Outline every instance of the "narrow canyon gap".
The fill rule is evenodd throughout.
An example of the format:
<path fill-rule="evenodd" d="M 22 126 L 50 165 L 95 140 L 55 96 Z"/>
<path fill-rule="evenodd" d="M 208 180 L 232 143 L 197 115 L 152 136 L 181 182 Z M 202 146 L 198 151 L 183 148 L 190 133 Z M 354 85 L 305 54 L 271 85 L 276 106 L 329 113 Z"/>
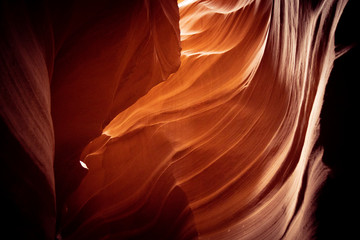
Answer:
<path fill-rule="evenodd" d="M 6 222 L 3 229 L 16 239 L 307 239 L 314 239 L 317 225 L 314 219 L 318 193 L 329 171 L 322 161 L 323 149 L 315 143 L 319 134 L 319 119 L 326 85 L 336 57 L 340 57 L 348 48 L 335 51 L 335 30 L 347 0 L 306 1 L 296 0 L 196 0 L 174 1 L 170 0 L 100 1 L 35 1 L 18 0 L 0 2 L 0 85 L 1 143 L 1 190 Z"/>

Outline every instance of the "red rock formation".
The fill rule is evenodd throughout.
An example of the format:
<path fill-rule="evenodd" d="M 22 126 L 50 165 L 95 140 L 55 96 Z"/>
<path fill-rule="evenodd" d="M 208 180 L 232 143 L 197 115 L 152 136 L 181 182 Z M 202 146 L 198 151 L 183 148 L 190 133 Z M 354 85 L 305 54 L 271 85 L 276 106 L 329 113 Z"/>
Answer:
<path fill-rule="evenodd" d="M 54 139 L 53 124 L 50 111 L 51 106 L 50 87 L 50 82 L 53 63 L 52 40 L 51 28 L 45 7 L 39 3 L 30 3 L 23 1 L 1 1 L 0 6 L 0 86 L 1 146 L 1 205 L 4 210 L 2 214 L 4 230 L 2 234 L 13 237 L 13 239 L 52 239 L 55 233 L 55 186 L 53 166 L 54 162 Z"/>
<path fill-rule="evenodd" d="M 35 224 L 41 225 L 22 234 L 29 236 L 34 233 L 33 239 L 51 238 L 55 233 L 55 205 L 54 154 L 55 158 L 56 194 L 59 220 L 63 209 L 63 202 L 69 192 L 75 189 L 81 179 L 86 173 L 79 163 L 80 153 L 89 141 L 100 134 L 103 126 L 119 112 L 128 107 L 153 86 L 164 80 L 178 68 L 180 52 L 178 23 L 179 19 L 178 9 L 176 1 L 140 1 L 93 1 L 35 2 L 19 1 L 2 3 L 1 26 L 1 102 L 1 111 L 3 130 L 19 146 L 4 150 L 9 152 L 5 160 L 9 166 L 3 170 L 7 177 L 16 176 L 22 180 L 18 183 L 19 191 L 26 187 L 29 194 L 19 193 L 12 187 L 4 186 L 10 199 L 18 199 L 14 207 L 21 209 L 20 215 L 24 215 L 23 227 L 35 216 Z M 38 201 L 40 206 L 32 209 L 18 194 L 30 196 L 29 204 Z M 29 171 L 18 170 L 13 166 L 23 164 Z M 13 154 L 22 150 L 19 157 Z M 11 159 L 19 159 L 15 164 Z M 34 191 L 39 194 L 30 194 Z"/>
<path fill-rule="evenodd" d="M 21 219 L 14 237 L 39 239 L 97 239 L 310 239 L 313 233 L 312 214 L 314 197 L 326 176 L 327 171 L 321 161 L 322 151 L 314 148 L 325 87 L 335 58 L 334 30 L 347 0 L 321 1 L 314 5 L 310 1 L 262 0 L 226 1 L 220 0 L 178 1 L 161 0 L 111 1 L 78 1 L 45 2 L 33 5 L 25 1 L 2 3 L 0 29 L 3 36 L 0 41 L 1 73 L 0 91 L 2 131 L 9 147 L 1 145 L 5 163 L 1 187 L 6 196 L 3 203 L 12 207 L 5 213 L 11 220 L 7 226 L 12 227 L 16 218 Z M 12 184 L 8 183 L 11 178 L 19 179 Z"/>
<path fill-rule="evenodd" d="M 80 153 L 87 143 L 100 134 L 104 126 L 118 113 L 122 111 L 132 104 L 152 87 L 158 83 L 165 80 L 171 73 L 176 71 L 179 65 L 180 48 L 179 44 L 178 9 L 176 1 L 140 1 L 77 1 L 68 13 L 71 17 L 68 21 L 68 28 L 58 38 L 62 40 L 57 52 L 51 88 L 52 104 L 52 116 L 54 124 L 55 138 L 55 172 L 57 180 L 57 188 L 58 200 L 62 206 L 63 197 L 71 192 L 84 174 L 79 173 L 84 170 L 79 163 Z M 82 13 L 84 4 L 89 9 L 81 15 L 76 13 Z M 76 25 L 72 26 L 73 21 Z"/>

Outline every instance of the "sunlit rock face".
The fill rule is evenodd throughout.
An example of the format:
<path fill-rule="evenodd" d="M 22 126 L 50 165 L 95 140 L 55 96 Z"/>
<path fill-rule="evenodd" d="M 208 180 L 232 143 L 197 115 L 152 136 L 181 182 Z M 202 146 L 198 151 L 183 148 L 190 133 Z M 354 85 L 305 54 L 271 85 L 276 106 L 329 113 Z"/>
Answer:
<path fill-rule="evenodd" d="M 1 1 L 1 79 L 0 92 L 2 124 L 6 135 L 5 142 L 15 137 L 14 141 L 19 147 L 8 148 L 4 145 L 6 167 L 4 171 L 4 188 L 10 199 L 15 197 L 14 207 L 24 219 L 24 223 L 18 225 L 21 230 L 32 218 L 35 226 L 29 226 L 29 232 L 36 232 L 34 236 L 24 231 L 18 231 L 25 239 L 31 237 L 35 239 L 52 239 L 55 234 L 55 197 L 57 205 L 57 224 L 60 228 L 60 218 L 64 210 L 63 203 L 69 193 L 75 189 L 86 172 L 79 164 L 80 152 L 92 139 L 101 134 L 102 129 L 112 118 L 132 104 L 156 84 L 165 80 L 169 75 L 177 70 L 180 64 L 180 45 L 178 5 L 176 1 L 117 1 Z M 19 178 L 19 188 L 5 186 L 11 177 Z M 21 150 L 20 157 L 14 156 Z M 26 202 L 22 196 L 29 196 Z M 25 169 L 16 170 L 22 165 Z M 41 235 L 46 230 L 48 234 Z"/>
<path fill-rule="evenodd" d="M 57 20 L 59 25 L 59 34 L 54 34 L 59 40 L 59 46 L 55 46 L 56 56 L 51 85 L 52 115 L 55 134 L 55 170 L 58 204 L 60 209 L 68 193 L 74 190 L 80 180 L 85 174 L 79 163 L 80 152 L 92 139 L 101 134 L 103 127 L 118 114 L 134 103 L 137 99 L 158 83 L 167 79 L 169 75 L 177 70 L 180 64 L 179 19 L 178 9 L 176 1 L 148 1 L 138 0 L 134 1 L 77 1 L 69 6 L 64 6 L 70 16 L 70 20 L 60 12 Z M 65 27 L 61 23 L 66 21 Z M 86 5 L 86 11 L 82 8 Z"/>
<path fill-rule="evenodd" d="M 105 1 L 80 1 L 44 2 L 33 5 L 25 1 L 1 3 L 1 75 L 0 90 L 2 129 L 10 147 L 2 147 L 4 166 L 1 187 L 7 196 L 3 203 L 12 206 L 6 214 L 11 216 L 15 211 L 21 220 L 19 236 L 30 239 L 185 239 L 312 239 L 315 229 L 312 214 L 315 206 L 315 195 L 328 173 L 321 161 L 322 149 L 313 149 L 318 133 L 318 120 L 325 88 L 336 54 L 334 50 L 334 31 L 347 0 L 312 1 L 262 0 L 226 0 L 171 1 L 167 0 Z M 12 178 L 20 179 L 13 184 L 7 184 Z"/>

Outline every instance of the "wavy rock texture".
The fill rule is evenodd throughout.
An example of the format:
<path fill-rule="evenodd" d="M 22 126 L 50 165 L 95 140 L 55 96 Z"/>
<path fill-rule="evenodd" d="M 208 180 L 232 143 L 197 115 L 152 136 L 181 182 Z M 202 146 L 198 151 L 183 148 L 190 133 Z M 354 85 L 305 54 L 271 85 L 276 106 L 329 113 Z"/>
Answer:
<path fill-rule="evenodd" d="M 79 163 L 79 157 L 82 150 L 93 138 L 101 134 L 103 128 L 112 118 L 132 104 L 152 87 L 165 79 L 179 67 L 180 62 L 179 29 L 178 25 L 179 17 L 176 1 L 151 1 L 139 0 L 137 1 L 76 1 L 69 12 L 71 16 L 65 29 L 56 36 L 61 42 L 61 46 L 57 52 L 51 86 L 52 106 L 52 116 L 54 124 L 55 138 L 55 173 L 57 180 L 57 198 L 60 209 L 66 195 L 75 189 L 77 184 L 85 173 Z M 88 7 L 86 12 L 82 13 L 84 4 Z M 78 24 L 72 26 L 73 21 Z"/>
<path fill-rule="evenodd" d="M 40 2 L 36 12 L 26 1 L 21 4 L 3 3 L 1 32 L 5 34 L 0 43 L 1 53 L 0 111 L 8 137 L 17 148 L 4 149 L 7 173 L 2 182 L 14 175 L 23 180 L 17 183 L 37 205 L 33 207 L 19 196 L 14 187 L 3 184 L 5 193 L 18 200 L 12 208 L 21 210 L 18 216 L 24 216 L 24 224 L 32 218 L 37 229 L 29 227 L 23 234 L 37 239 L 94 239 L 311 239 L 314 234 L 313 214 L 316 195 L 328 172 L 321 161 L 322 149 L 313 149 L 318 133 L 318 121 L 326 84 L 336 55 L 334 49 L 334 32 L 347 0 L 312 1 L 262 0 L 188 0 L 176 2 L 167 0 L 107 1 L 80 1 L 55 3 Z M 15 151 L 20 162 L 32 170 L 17 169 L 12 161 Z"/>
<path fill-rule="evenodd" d="M 54 236 L 55 216 L 55 185 L 53 165 L 54 161 L 54 137 L 53 124 L 50 111 L 51 106 L 50 89 L 50 82 L 52 65 L 51 32 L 43 5 L 35 3 L 29 6 L 26 2 L 1 1 L 0 6 L 0 108 L 1 122 L 0 126 L 1 132 L 1 167 L 0 178 L 2 214 L 3 219 L 2 233 L 15 239 L 50 239 Z"/>
<path fill-rule="evenodd" d="M 17 201 L 13 203 L 15 212 L 19 209 L 19 218 L 23 218 L 22 224 L 18 224 L 20 229 L 30 224 L 28 231 L 15 231 L 19 238 L 52 239 L 55 235 L 55 187 L 58 224 L 64 209 L 63 204 L 68 194 L 76 188 L 86 172 L 79 163 L 80 153 L 89 141 L 100 134 L 103 126 L 119 112 L 125 109 L 156 84 L 164 80 L 180 66 L 179 15 L 177 1 L 82 1 L 1 1 L 1 84 L 0 82 L 2 127 L 6 141 L 13 143 L 14 147 L 4 146 L 4 190 L 4 194 Z M 13 177 L 20 180 L 16 184 L 8 186 L 7 182 Z M 26 202 L 22 196 L 29 196 Z M 10 209 L 8 215 L 13 215 Z"/>

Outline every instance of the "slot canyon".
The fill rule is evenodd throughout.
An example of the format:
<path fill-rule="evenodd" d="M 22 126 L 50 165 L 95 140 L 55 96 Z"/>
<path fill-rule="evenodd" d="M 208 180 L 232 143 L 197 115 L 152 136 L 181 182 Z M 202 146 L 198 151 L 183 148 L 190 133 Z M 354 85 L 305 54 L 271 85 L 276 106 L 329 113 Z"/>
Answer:
<path fill-rule="evenodd" d="M 345 177 L 355 176 L 349 172 L 354 164 L 355 147 L 349 146 L 355 137 L 350 119 L 354 119 L 354 79 L 359 80 L 358 42 L 355 16 L 360 24 L 356 0 L 243 0 L 69 0 L 59 1 L 37 0 L 1 0 L 0 5 L 0 63 L 1 201 L 2 213 L 1 234 L 7 239 L 67 240 L 168 239 L 258 240 L 267 239 L 353 239 L 351 213 L 358 197 L 345 189 L 355 182 Z"/>

